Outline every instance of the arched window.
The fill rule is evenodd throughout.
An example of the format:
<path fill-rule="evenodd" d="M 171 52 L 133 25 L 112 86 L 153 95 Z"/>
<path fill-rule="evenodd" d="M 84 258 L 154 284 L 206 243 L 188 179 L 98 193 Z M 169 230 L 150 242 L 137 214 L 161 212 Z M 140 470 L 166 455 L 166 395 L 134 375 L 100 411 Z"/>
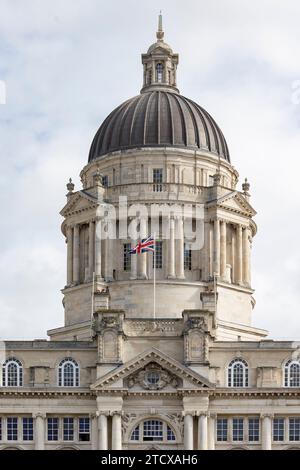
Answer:
<path fill-rule="evenodd" d="M 79 385 L 79 366 L 75 360 L 71 358 L 64 358 L 59 365 L 58 372 L 58 385 L 62 387 L 78 387 Z"/>
<path fill-rule="evenodd" d="M 284 379 L 284 383 L 285 387 L 300 387 L 300 363 L 297 361 L 293 360 L 289 360 L 285 365 L 284 369 L 285 369 Z"/>
<path fill-rule="evenodd" d="M 163 77 L 164 67 L 162 63 L 158 63 L 156 67 L 157 82 L 160 83 L 164 82 L 163 81 Z"/>
<path fill-rule="evenodd" d="M 167 424 L 161 420 L 151 419 L 152 420 L 147 420 L 137 425 L 133 430 L 130 437 L 130 441 L 141 442 L 172 442 L 176 441 L 176 437 L 174 432 L 172 428 Z"/>
<path fill-rule="evenodd" d="M 23 386 L 23 368 L 22 364 L 18 359 L 14 358 L 8 358 L 2 367 L 2 386 L 7 387 L 16 387 Z"/>
<path fill-rule="evenodd" d="M 228 386 L 231 387 L 248 387 L 248 365 L 246 361 L 242 359 L 235 359 L 230 362 L 228 369 Z"/>

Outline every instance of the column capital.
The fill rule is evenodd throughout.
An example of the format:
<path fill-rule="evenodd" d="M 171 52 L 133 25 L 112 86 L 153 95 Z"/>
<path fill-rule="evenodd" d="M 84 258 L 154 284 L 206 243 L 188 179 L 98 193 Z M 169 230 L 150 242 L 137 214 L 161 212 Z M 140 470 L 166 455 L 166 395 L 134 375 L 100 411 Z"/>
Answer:
<path fill-rule="evenodd" d="M 213 412 L 208 412 L 208 417 L 212 419 L 217 419 L 217 413 Z"/>
<path fill-rule="evenodd" d="M 122 411 L 111 411 L 110 414 L 110 416 L 118 416 L 122 417 L 124 414 L 124 412 Z"/>
<path fill-rule="evenodd" d="M 261 413 L 260 416 L 261 419 L 267 418 L 272 419 L 274 418 L 274 413 Z"/>
<path fill-rule="evenodd" d="M 209 417 L 209 413 L 206 411 L 197 411 L 196 414 L 196 416 L 200 417 L 198 418 L 205 417 Z"/>
<path fill-rule="evenodd" d="M 101 411 L 96 411 L 96 413 L 95 413 L 97 417 L 103 416 L 108 417 L 110 416 L 110 412 L 109 411 L 99 410 Z"/>
<path fill-rule="evenodd" d="M 46 413 L 38 412 L 34 413 L 32 413 L 32 416 L 34 419 L 39 418 L 46 419 Z"/>
<path fill-rule="evenodd" d="M 182 417 L 190 416 L 192 417 L 197 416 L 197 411 L 193 410 L 189 411 L 182 411 Z"/>

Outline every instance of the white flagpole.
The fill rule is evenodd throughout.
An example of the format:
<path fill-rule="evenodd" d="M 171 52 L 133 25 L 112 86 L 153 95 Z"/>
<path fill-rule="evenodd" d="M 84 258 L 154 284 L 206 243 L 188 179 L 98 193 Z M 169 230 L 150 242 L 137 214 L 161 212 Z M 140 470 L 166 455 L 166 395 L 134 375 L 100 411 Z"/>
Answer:
<path fill-rule="evenodd" d="M 156 235 L 154 232 L 154 250 L 153 254 L 154 258 L 154 262 L 153 281 L 153 296 L 154 294 L 153 303 L 153 313 L 154 321 L 156 318 Z"/>

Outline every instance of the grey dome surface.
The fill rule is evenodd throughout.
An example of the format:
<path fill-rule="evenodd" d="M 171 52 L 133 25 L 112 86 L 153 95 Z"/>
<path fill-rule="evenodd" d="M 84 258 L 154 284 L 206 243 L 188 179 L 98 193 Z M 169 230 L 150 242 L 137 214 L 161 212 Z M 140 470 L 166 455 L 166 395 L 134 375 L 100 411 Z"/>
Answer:
<path fill-rule="evenodd" d="M 128 100 L 115 109 L 105 120 L 97 132 L 91 146 L 89 157 L 90 162 L 111 152 L 144 147 L 175 147 L 195 150 L 199 149 L 208 151 L 230 162 L 230 156 L 226 141 L 221 130 L 210 115 L 196 103 L 174 92 L 156 90 L 146 92 Z"/>

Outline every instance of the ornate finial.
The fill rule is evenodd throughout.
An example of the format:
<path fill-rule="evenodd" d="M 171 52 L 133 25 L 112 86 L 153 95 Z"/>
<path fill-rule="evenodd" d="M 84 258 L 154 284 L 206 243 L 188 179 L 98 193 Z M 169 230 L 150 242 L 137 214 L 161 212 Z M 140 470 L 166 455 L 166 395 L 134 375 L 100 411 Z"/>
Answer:
<path fill-rule="evenodd" d="M 158 41 L 162 41 L 164 37 L 163 25 L 162 20 L 162 12 L 160 11 L 158 22 L 158 26 L 157 37 Z"/>
<path fill-rule="evenodd" d="M 245 178 L 245 182 L 243 183 L 242 187 L 244 194 L 249 195 L 250 185 L 247 178 Z"/>
<path fill-rule="evenodd" d="M 73 193 L 75 187 L 74 183 L 73 183 L 71 178 L 70 177 L 68 184 L 66 185 L 67 187 L 68 193 L 69 195 Z"/>

